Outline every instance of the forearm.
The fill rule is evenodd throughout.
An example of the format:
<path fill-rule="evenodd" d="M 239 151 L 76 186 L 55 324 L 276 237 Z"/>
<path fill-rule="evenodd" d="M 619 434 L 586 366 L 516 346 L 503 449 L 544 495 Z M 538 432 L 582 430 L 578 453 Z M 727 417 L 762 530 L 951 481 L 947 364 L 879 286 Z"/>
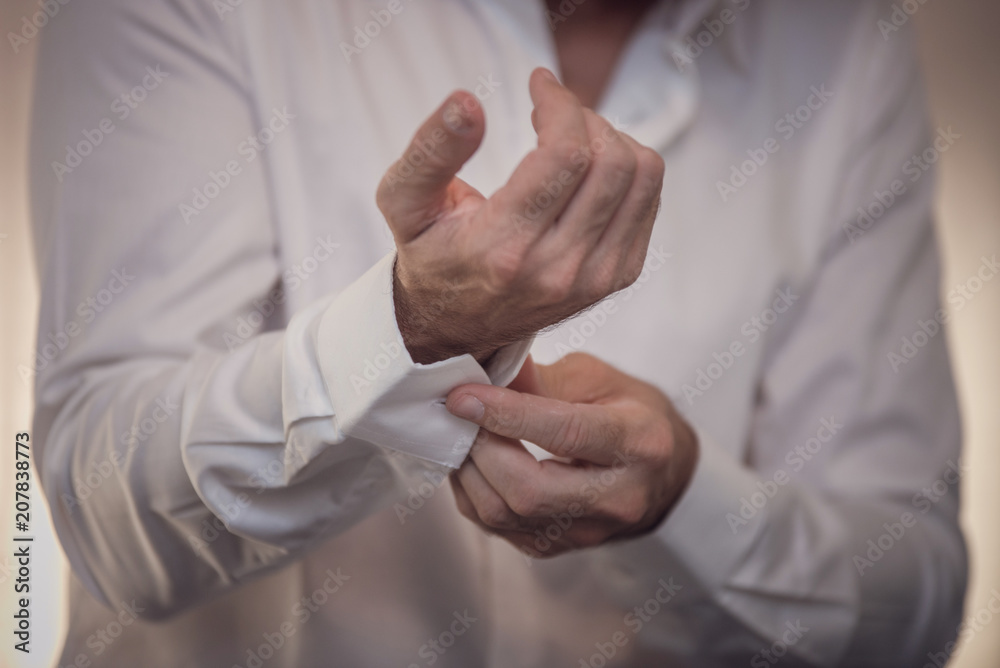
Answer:
<path fill-rule="evenodd" d="M 314 418 L 297 421 L 285 433 L 282 410 L 281 355 L 284 332 L 259 336 L 231 354 L 206 351 L 182 361 L 133 360 L 86 373 L 86 381 L 62 400 L 41 404 L 35 429 L 44 444 L 43 481 L 58 532 L 73 568 L 94 593 L 108 601 L 139 599 L 150 617 L 166 616 L 286 561 L 321 537 L 341 531 L 388 502 L 401 479 L 403 460 L 369 443 L 336 434 L 330 419 Z M 325 447 L 330 453 L 305 464 L 296 451 L 311 445 L 314 452 Z"/>
<path fill-rule="evenodd" d="M 724 666 L 764 658 L 776 643 L 788 651 L 782 662 L 811 666 L 917 665 L 926 652 L 939 652 L 954 635 L 960 618 L 965 576 L 965 556 L 961 537 L 939 508 L 924 514 L 917 506 L 871 498 L 843 499 L 792 482 L 778 486 L 770 498 L 757 483 L 769 481 L 711 444 L 687 492 L 667 520 L 653 535 L 611 546 L 601 556 L 637 575 L 622 602 L 639 602 L 657 589 L 660 577 L 671 575 L 683 589 L 669 605 L 670 614 L 645 624 L 638 642 L 655 647 L 675 645 L 676 620 L 691 620 L 686 642 L 700 642 L 698 652 Z M 869 565 L 869 540 L 891 548 L 874 551 Z"/>

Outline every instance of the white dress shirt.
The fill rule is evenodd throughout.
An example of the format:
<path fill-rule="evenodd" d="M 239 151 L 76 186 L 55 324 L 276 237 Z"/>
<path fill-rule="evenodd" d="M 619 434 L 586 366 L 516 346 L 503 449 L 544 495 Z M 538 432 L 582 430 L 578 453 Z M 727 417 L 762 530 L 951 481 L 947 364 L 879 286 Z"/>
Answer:
<path fill-rule="evenodd" d="M 966 555 L 957 522 L 960 429 L 938 306 L 938 263 L 931 217 L 933 175 L 913 160 L 934 144 L 907 28 L 884 35 L 885 2 L 666 2 L 648 17 L 625 51 L 598 111 L 666 160 L 662 209 L 638 283 L 536 340 L 508 347 L 485 370 L 467 355 L 424 367 L 410 360 L 395 324 L 391 292 L 392 238 L 374 203 L 374 188 L 423 120 L 456 87 L 475 91 L 487 112 L 487 139 L 460 175 L 487 195 L 500 186 L 535 142 L 527 80 L 536 65 L 559 71 L 552 37 L 561 17 L 528 0 L 155 0 L 97 0 L 65 5 L 42 36 L 32 152 L 33 202 L 42 297 L 37 358 L 22 371 L 36 382 L 38 457 L 54 523 L 73 570 L 69 632 L 59 665 L 167 668 L 421 666 L 488 667 L 773 665 L 918 665 L 956 634 L 966 578 Z M 664 390 L 700 434 L 700 458 L 690 486 L 664 523 L 645 536 L 540 562 L 485 534 L 459 515 L 444 475 L 463 461 L 476 428 L 444 410 L 446 392 L 465 381 L 509 383 L 530 348 L 539 363 L 582 349 Z"/>

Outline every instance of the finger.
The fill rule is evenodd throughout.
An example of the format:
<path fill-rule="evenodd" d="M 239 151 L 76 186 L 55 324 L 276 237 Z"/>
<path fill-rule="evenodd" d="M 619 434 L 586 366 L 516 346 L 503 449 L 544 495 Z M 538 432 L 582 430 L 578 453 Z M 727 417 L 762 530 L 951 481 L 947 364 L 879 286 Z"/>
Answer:
<path fill-rule="evenodd" d="M 473 422 L 493 433 L 512 439 L 527 440 L 560 457 L 583 460 L 597 464 L 608 464 L 612 462 L 624 439 L 626 428 L 617 415 L 600 405 L 586 404 L 572 404 L 559 400 L 536 396 L 490 385 L 465 385 L 452 390 L 445 405 L 452 414 Z"/>
<path fill-rule="evenodd" d="M 461 515 L 479 527 L 481 530 L 490 535 L 494 535 L 498 532 L 482 522 L 475 507 L 460 480 L 456 471 L 449 475 L 453 495 L 456 501 L 456 505 Z"/>
<path fill-rule="evenodd" d="M 612 538 L 624 522 L 630 527 L 635 524 L 630 509 L 642 506 L 634 497 L 638 490 L 625 478 L 628 462 L 608 468 L 594 467 L 587 469 L 571 467 L 536 466 L 534 472 L 525 476 L 516 473 L 506 477 L 507 482 L 531 480 L 541 469 L 541 478 L 530 483 L 535 494 L 569 486 L 576 493 L 562 494 L 566 497 L 552 506 L 536 501 L 533 508 L 521 507 L 516 514 L 509 500 L 523 496 L 523 491 L 510 487 L 504 478 L 496 475 L 499 471 L 514 472 L 519 468 L 502 461 L 504 453 L 527 455 L 519 443 L 493 436 L 489 444 L 472 452 L 478 461 L 464 465 L 461 472 L 452 473 L 451 480 L 460 512 L 488 533 L 499 535 L 518 547 L 530 547 L 534 557 L 553 556 L 567 550 L 596 546 Z M 491 495 L 499 494 L 516 519 L 506 516 L 499 518 L 484 515 L 466 488 L 470 490 L 481 488 Z M 573 483 L 568 486 L 551 474 L 557 469 L 558 473 L 569 472 Z"/>
<path fill-rule="evenodd" d="M 613 367 L 586 353 L 577 351 L 568 354 L 550 365 L 537 364 L 529 353 L 516 377 L 507 387 L 518 392 L 555 399 L 571 403 L 599 403 L 602 399 L 623 390 L 629 378 Z"/>
<path fill-rule="evenodd" d="M 542 384 L 542 377 L 539 371 L 540 367 L 534 363 L 532 356 L 529 354 L 526 358 L 520 370 L 515 378 L 507 385 L 508 389 L 538 396 L 548 396 L 546 390 Z"/>
<path fill-rule="evenodd" d="M 501 537 L 523 554 L 534 559 L 548 559 L 571 551 L 578 548 L 566 538 L 561 536 L 553 540 L 547 538 L 543 535 L 540 536 L 536 533 L 505 531 L 499 531 L 494 534 Z"/>
<path fill-rule="evenodd" d="M 584 156 L 590 139 L 583 108 L 574 94 L 559 83 L 548 70 L 539 67 L 532 74 L 528 85 L 535 107 L 531 118 L 538 135 L 538 147 L 527 155 L 516 168 L 508 182 L 491 198 L 499 208 L 519 224 L 530 226 L 531 231 L 537 234 L 548 228 L 559 215 L 579 188 L 589 165 Z"/>
<path fill-rule="evenodd" d="M 483 525 L 491 530 L 521 530 L 523 526 L 520 517 L 510 508 L 506 502 L 493 488 L 479 470 L 474 461 L 466 461 L 457 472 L 457 479 L 471 504 L 476 517 Z"/>
<path fill-rule="evenodd" d="M 603 529 L 606 537 L 613 530 L 634 526 L 641 521 L 650 506 L 644 486 L 636 482 L 633 465 L 639 459 L 623 456 L 611 466 L 568 464 L 551 460 L 538 462 L 519 442 L 493 435 L 483 446 L 472 451 L 471 456 L 477 472 L 487 482 L 491 494 L 497 494 L 518 519 L 504 518 L 504 527 L 487 520 L 489 525 L 498 529 L 523 531 L 550 530 L 555 523 L 573 544 L 584 545 Z"/>
<path fill-rule="evenodd" d="M 460 480 L 456 471 L 450 475 L 451 484 L 457 507 L 463 516 L 477 526 L 488 535 L 501 537 L 530 556 L 536 558 L 542 558 L 555 555 L 573 549 L 573 544 L 555 537 L 559 544 L 553 545 L 552 539 L 539 538 L 534 531 L 525 531 L 513 529 L 498 529 L 487 525 L 479 516 L 475 506 Z M 593 523 L 587 521 L 588 527 Z M 595 529 L 587 529 L 593 532 Z"/>
<path fill-rule="evenodd" d="M 530 533 L 520 532 L 497 531 L 496 535 L 506 540 L 534 558 L 548 558 L 568 551 L 598 546 L 615 537 L 614 526 L 606 521 L 590 519 L 586 517 L 574 518 L 565 515 L 558 521 L 554 520 Z"/>
<path fill-rule="evenodd" d="M 605 120 L 592 111 L 584 109 L 590 140 L 586 157 L 591 165 L 579 190 L 564 210 L 540 247 L 543 251 L 547 245 L 559 250 L 580 246 L 583 253 L 588 253 L 603 237 L 606 229 L 630 190 L 638 168 L 638 161 L 634 147 Z"/>
<path fill-rule="evenodd" d="M 636 174 L 629 190 L 603 233 L 592 254 L 584 262 L 580 270 L 581 275 L 607 280 L 611 277 L 612 283 L 599 285 L 594 289 L 621 290 L 634 282 L 642 270 L 654 224 L 658 214 L 663 183 L 664 165 L 662 158 L 653 150 L 642 146 L 626 135 L 622 135 L 626 143 L 632 144 L 638 163 Z"/>
<path fill-rule="evenodd" d="M 521 529 L 528 529 L 550 523 L 555 517 L 569 513 L 582 514 L 591 501 L 587 497 L 591 488 L 601 487 L 600 476 L 610 469 L 590 464 L 572 465 L 552 460 L 538 461 L 517 441 L 484 432 L 489 436 L 472 449 L 470 456 L 478 471 L 493 490 L 515 514 L 522 518 Z"/>
<path fill-rule="evenodd" d="M 474 506 L 469 498 L 467 493 L 458 477 L 458 471 L 454 471 L 449 476 L 449 481 L 457 507 L 462 515 L 468 519 L 475 521 L 479 519 L 476 513 Z"/>
<path fill-rule="evenodd" d="M 448 476 L 459 513 L 488 535 L 501 537 L 532 558 L 549 558 L 572 550 L 597 546 L 615 537 L 606 520 L 600 519 L 593 519 L 585 515 L 578 517 L 565 513 L 559 517 L 538 521 L 531 530 L 499 529 L 489 526 L 480 518 L 475 506 L 460 480 L 457 471 Z"/>
<path fill-rule="evenodd" d="M 399 240 L 407 241 L 419 235 L 447 201 L 448 188 L 458 171 L 480 146 L 485 132 L 485 117 L 476 97 L 468 91 L 453 92 L 418 130 L 404 154 L 387 172 L 380 184 L 376 196 L 377 204 Z"/>
<path fill-rule="evenodd" d="M 544 396 L 570 403 L 602 404 L 616 397 L 625 395 L 635 387 L 636 380 L 590 354 L 575 350 L 549 365 L 535 365 L 535 371 L 538 375 L 537 386 L 543 389 Z"/>

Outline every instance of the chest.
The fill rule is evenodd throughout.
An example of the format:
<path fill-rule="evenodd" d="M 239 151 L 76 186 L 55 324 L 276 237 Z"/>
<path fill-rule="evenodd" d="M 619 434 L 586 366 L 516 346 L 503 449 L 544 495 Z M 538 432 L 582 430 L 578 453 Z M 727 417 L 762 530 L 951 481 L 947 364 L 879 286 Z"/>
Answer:
<path fill-rule="evenodd" d="M 487 129 L 483 146 L 459 175 L 487 196 L 504 183 L 523 156 L 535 145 L 526 80 L 536 66 L 555 68 L 557 56 L 544 16 L 526 16 L 527 9 L 491 3 L 454 3 L 465 10 L 440 12 L 442 1 L 402 5 L 401 14 L 376 29 L 366 3 L 322 3 L 299 0 L 296 11 L 263 12 L 249 28 L 263 35 L 280 31 L 295 37 L 256 47 L 250 59 L 259 81 L 256 104 L 262 109 L 286 105 L 295 116 L 288 131 L 269 147 L 268 164 L 281 262 L 289 269 L 304 262 L 322 238 L 337 247 L 289 296 L 290 312 L 324 295 L 344 288 L 393 248 L 391 236 L 375 204 L 374 191 L 387 168 L 399 157 L 417 127 L 451 90 L 462 87 L 475 93 L 486 111 Z M 783 168 L 762 169 L 733 199 L 721 199 L 715 183 L 726 178 L 735 158 L 773 129 L 744 120 L 750 115 L 770 119 L 769 109 L 754 111 L 755 99 L 743 100 L 737 114 L 733 98 L 699 92 L 699 85 L 664 58 L 656 33 L 649 31 L 638 34 L 625 54 L 599 111 L 641 142 L 657 148 L 667 161 L 661 212 L 651 240 L 646 269 L 637 283 L 582 315 L 538 337 L 533 353 L 543 363 L 575 350 L 587 351 L 661 387 L 692 414 L 725 405 L 733 418 L 722 430 L 743 434 L 773 314 L 768 310 L 802 260 L 802 250 L 789 243 L 786 231 L 804 222 L 796 212 L 781 209 Z M 699 64 L 709 76 L 714 55 L 706 55 Z M 686 387 L 702 393 L 686 396 Z"/>

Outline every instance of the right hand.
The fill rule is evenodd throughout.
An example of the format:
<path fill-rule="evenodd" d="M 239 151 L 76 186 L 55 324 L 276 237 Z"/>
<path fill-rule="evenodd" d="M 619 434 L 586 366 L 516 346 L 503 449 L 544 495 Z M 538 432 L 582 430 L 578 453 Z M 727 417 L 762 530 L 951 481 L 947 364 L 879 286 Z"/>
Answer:
<path fill-rule="evenodd" d="M 546 69 L 534 70 L 529 85 L 534 107 L 532 118 L 539 145 L 522 160 L 507 183 L 488 199 L 455 175 L 480 146 L 486 126 L 483 111 L 473 94 L 455 91 L 418 131 L 403 157 L 388 170 L 378 189 L 377 202 L 394 235 L 397 249 L 394 279 L 395 315 L 412 360 L 426 364 L 468 352 L 482 363 L 498 349 L 559 322 L 634 282 L 641 272 L 658 207 L 664 170 L 663 160 L 587 108 Z"/>

